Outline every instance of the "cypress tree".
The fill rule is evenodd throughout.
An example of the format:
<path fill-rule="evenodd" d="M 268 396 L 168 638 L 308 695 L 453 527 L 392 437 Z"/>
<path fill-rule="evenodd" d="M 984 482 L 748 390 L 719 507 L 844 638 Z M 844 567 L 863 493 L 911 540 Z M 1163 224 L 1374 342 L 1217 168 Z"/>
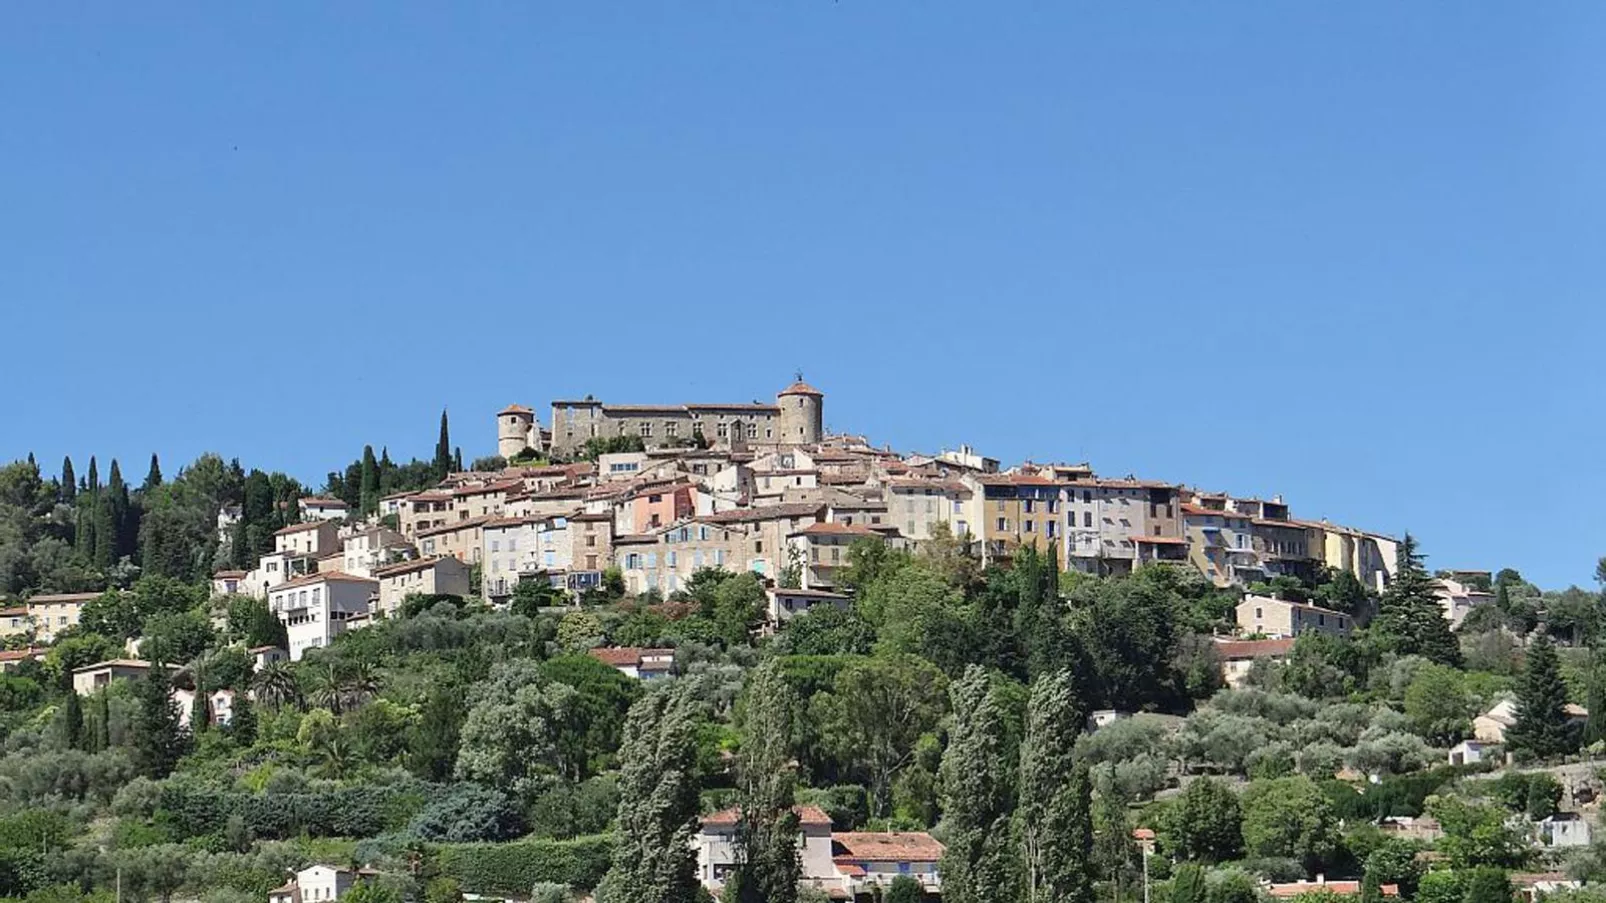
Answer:
<path fill-rule="evenodd" d="M 794 808 L 795 776 L 792 765 L 791 739 L 795 733 L 798 699 L 780 670 L 778 662 L 772 659 L 753 671 L 748 682 L 744 712 L 743 737 L 737 770 L 740 799 L 737 839 L 740 860 L 733 876 L 738 903 L 796 903 L 801 869 L 797 840 L 800 819 Z"/>
<path fill-rule="evenodd" d="M 1005 738 L 1008 733 L 1003 710 L 994 698 L 988 673 L 980 665 L 969 665 L 962 678 L 951 686 L 953 718 L 949 744 L 942 757 L 940 771 L 943 818 L 948 830 L 947 846 L 939 867 L 943 880 L 943 899 L 949 903 L 986 903 L 1010 899 L 1015 880 L 1010 843 L 1010 817 L 1013 806 L 1011 769 L 1005 759 Z"/>
<path fill-rule="evenodd" d="M 137 548 L 138 529 L 137 512 L 131 502 L 128 488 L 120 472 L 118 462 L 114 458 L 105 495 L 110 498 L 112 516 L 114 523 L 114 561 L 122 556 L 134 554 Z"/>
<path fill-rule="evenodd" d="M 1461 667 L 1461 653 L 1436 593 L 1437 585 L 1425 567 L 1414 538 L 1408 532 L 1398 545 L 1395 578 L 1383 595 L 1373 625 L 1374 632 L 1385 639 L 1397 653 L 1421 655 L 1437 663 L 1452 667 Z"/>
<path fill-rule="evenodd" d="M 465 468 L 463 462 L 462 453 L 460 447 L 454 450 L 453 459 L 453 472 L 464 472 Z"/>
<path fill-rule="evenodd" d="M 1074 691 L 1073 679 L 1067 671 L 1043 675 L 1032 686 L 1021 753 L 1018 819 L 1027 903 L 1081 903 L 1092 899 L 1092 833 L 1090 784 L 1086 765 L 1077 761 L 1074 747 L 1087 716 Z"/>
<path fill-rule="evenodd" d="M 255 743 L 258 726 L 253 704 L 247 693 L 241 691 L 235 693 L 232 706 L 232 712 L 229 729 L 234 739 L 242 746 L 249 746 Z"/>
<path fill-rule="evenodd" d="M 154 665 L 138 683 L 136 689 L 137 712 L 133 726 L 133 760 L 140 773 L 154 780 L 167 777 L 186 750 L 189 738 L 181 726 L 177 709 L 170 696 L 170 682 L 165 668 Z"/>
<path fill-rule="evenodd" d="M 61 479 L 60 500 L 64 503 L 69 505 L 75 503 L 77 492 L 77 484 L 73 466 L 70 456 L 64 456 Z"/>
<path fill-rule="evenodd" d="M 63 714 L 63 737 L 66 748 L 76 750 L 83 749 L 85 741 L 84 726 L 84 714 L 80 697 L 76 691 L 70 691 L 65 702 Z"/>
<path fill-rule="evenodd" d="M 374 513 L 378 509 L 380 494 L 379 490 L 380 486 L 379 466 L 372 449 L 371 445 L 365 445 L 361 463 L 360 486 L 360 513 L 366 516 Z"/>
<path fill-rule="evenodd" d="M 382 447 L 381 457 L 379 461 L 380 485 L 380 497 L 382 498 L 392 493 L 394 486 L 394 472 L 395 466 L 388 455 L 388 447 Z"/>
<path fill-rule="evenodd" d="M 618 824 L 612 865 L 596 893 L 598 903 L 686 903 L 695 899 L 698 886 L 693 840 L 696 836 L 699 794 L 695 737 L 696 724 L 689 697 L 682 691 L 650 692 L 633 704 L 627 717 L 620 757 Z"/>
<path fill-rule="evenodd" d="M 111 493 L 103 491 L 95 495 L 93 518 L 94 541 L 91 561 L 94 566 L 102 570 L 108 569 L 116 563 L 119 540 L 117 526 L 117 517 Z"/>
<path fill-rule="evenodd" d="M 109 694 L 103 690 L 97 694 L 96 703 L 97 712 L 96 725 L 95 752 L 105 751 L 111 747 L 111 725 L 109 701 Z"/>
<path fill-rule="evenodd" d="M 151 456 L 150 466 L 146 477 L 141 489 L 144 492 L 148 492 L 155 487 L 161 485 L 162 481 L 162 475 L 159 464 L 158 455 L 154 452 Z"/>
<path fill-rule="evenodd" d="M 1583 733 L 1582 745 L 1588 747 L 1606 740 L 1606 676 L 1602 672 L 1602 665 L 1596 660 L 1590 670 L 1587 697 L 1588 714 Z"/>
<path fill-rule="evenodd" d="M 100 486 L 96 456 L 91 456 L 87 478 L 87 489 L 92 494 L 98 493 Z"/>
<path fill-rule="evenodd" d="M 1566 716 L 1567 689 L 1560 675 L 1558 658 L 1554 646 L 1547 636 L 1541 634 L 1529 649 L 1524 671 L 1517 690 L 1515 722 L 1505 733 L 1508 750 L 1533 758 L 1544 759 L 1565 754 L 1574 748 L 1574 737 Z"/>
<path fill-rule="evenodd" d="M 199 674 L 197 674 L 197 686 L 191 704 L 190 729 L 193 734 L 198 735 L 208 730 L 211 726 L 211 715 L 208 700 L 208 695 L 200 684 Z"/>
<path fill-rule="evenodd" d="M 436 479 L 444 479 L 450 472 L 452 461 L 447 412 L 443 409 L 440 420 L 439 438 L 436 446 L 433 464 Z"/>

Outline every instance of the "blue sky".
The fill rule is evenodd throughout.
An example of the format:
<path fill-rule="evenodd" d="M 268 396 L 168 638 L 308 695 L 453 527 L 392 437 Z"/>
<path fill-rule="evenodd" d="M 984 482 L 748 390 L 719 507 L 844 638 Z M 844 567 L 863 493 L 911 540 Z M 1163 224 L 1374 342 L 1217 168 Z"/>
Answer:
<path fill-rule="evenodd" d="M 136 475 L 154 449 L 171 468 L 208 449 L 315 481 L 372 442 L 399 457 L 429 454 L 442 406 L 467 457 L 493 452 L 495 409 L 578 394 L 638 403 L 767 398 L 799 368 L 827 394 L 827 425 L 914 450 L 969 443 L 1005 460 L 1089 459 L 1099 469 L 1287 498 L 1298 515 L 1420 535 L 1433 567 L 1517 567 L 1546 586 L 1588 581 L 1601 553 L 1603 272 L 1606 268 L 1605 6 L 1597 3 L 1229 3 L 995 4 L 848 0 L 833 3 L 285 4 L 233 6 L 9 5 L 0 13 L 0 301 L 7 408 L 0 457 L 119 456 Z"/>

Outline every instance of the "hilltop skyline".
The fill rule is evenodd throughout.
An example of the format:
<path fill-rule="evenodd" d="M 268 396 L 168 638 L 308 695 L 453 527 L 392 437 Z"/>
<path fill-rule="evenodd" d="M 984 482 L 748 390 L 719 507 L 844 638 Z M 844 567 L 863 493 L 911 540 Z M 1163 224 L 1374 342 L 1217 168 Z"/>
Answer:
<path fill-rule="evenodd" d="M 13 393 L 0 458 L 119 457 L 132 472 L 155 450 L 171 468 L 207 449 L 315 481 L 371 444 L 427 458 L 443 406 L 468 457 L 494 448 L 486 418 L 505 404 L 587 394 L 633 402 L 767 398 L 799 368 L 831 398 L 827 425 L 908 450 L 970 444 L 1002 460 L 1084 458 L 1100 469 L 1290 499 L 1301 513 L 1421 536 L 1433 567 L 1516 567 L 1543 585 L 1588 584 L 1606 543 L 1588 499 L 1606 494 L 1596 449 L 1606 444 L 1606 400 L 1596 366 L 1606 183 L 1594 152 L 1606 138 L 1600 4 L 1460 9 L 1236 5 L 998 10 L 957 4 L 615 10 L 554 6 L 467 12 L 410 4 L 211 10 L 181 27 L 128 10 L 36 6 L 0 10 L 0 79 L 14 86 L 0 156 L 15 174 L 0 227 L 9 342 L 0 374 Z"/>

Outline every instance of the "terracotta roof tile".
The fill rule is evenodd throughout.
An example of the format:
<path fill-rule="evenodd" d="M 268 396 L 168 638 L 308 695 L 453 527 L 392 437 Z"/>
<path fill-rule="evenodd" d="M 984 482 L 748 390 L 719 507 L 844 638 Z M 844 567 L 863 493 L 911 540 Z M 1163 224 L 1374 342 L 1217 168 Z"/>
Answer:
<path fill-rule="evenodd" d="M 323 582 L 350 582 L 371 584 L 377 587 L 377 581 L 341 572 L 327 572 L 315 573 L 291 580 L 271 588 L 269 592 L 275 592 L 286 589 L 297 588 Z"/>
<path fill-rule="evenodd" d="M 925 832 L 833 832 L 833 860 L 858 863 L 873 862 L 937 862 L 941 857 L 944 849 L 943 845 Z"/>
<path fill-rule="evenodd" d="M 794 806 L 794 810 L 798 815 L 802 825 L 823 825 L 828 826 L 832 823 L 829 816 L 822 808 L 815 806 L 804 805 Z M 739 821 L 739 809 L 732 807 L 702 817 L 701 822 L 704 826 L 717 827 L 734 827 Z"/>
<path fill-rule="evenodd" d="M 779 397 L 795 395 L 804 395 L 822 397 L 824 393 L 799 379 L 778 393 Z"/>
<path fill-rule="evenodd" d="M 380 580 L 414 572 L 432 569 L 445 560 L 458 561 L 455 557 L 445 556 L 438 556 L 430 558 L 403 562 L 373 570 L 374 579 Z"/>

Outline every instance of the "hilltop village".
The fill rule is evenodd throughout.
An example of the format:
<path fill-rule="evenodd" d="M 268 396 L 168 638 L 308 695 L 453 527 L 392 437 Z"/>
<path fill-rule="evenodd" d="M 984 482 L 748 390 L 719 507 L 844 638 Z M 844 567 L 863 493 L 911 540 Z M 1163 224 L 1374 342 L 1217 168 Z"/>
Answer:
<path fill-rule="evenodd" d="M 1593 654 L 1605 609 L 1593 591 L 1541 591 L 1512 569 L 1428 572 L 1415 540 L 1308 516 L 1288 500 L 1097 471 L 1090 463 L 1001 462 L 967 445 L 931 453 L 899 452 L 826 427 L 825 394 L 799 376 L 766 403 L 613 404 L 588 397 L 495 412 L 495 453 L 465 465 L 443 422 L 434 460 L 397 464 L 372 448 L 316 489 L 209 454 L 165 480 L 156 458 L 137 489 L 112 470 L 46 478 L 31 458 L 0 470 L 0 737 L 0 898 L 297 903 L 496 900 L 1120 900 L 1159 896 L 1177 903 L 1404 898 L 1440 903 L 1589 896 L 1606 867 L 1595 840 L 1606 690 Z"/>

